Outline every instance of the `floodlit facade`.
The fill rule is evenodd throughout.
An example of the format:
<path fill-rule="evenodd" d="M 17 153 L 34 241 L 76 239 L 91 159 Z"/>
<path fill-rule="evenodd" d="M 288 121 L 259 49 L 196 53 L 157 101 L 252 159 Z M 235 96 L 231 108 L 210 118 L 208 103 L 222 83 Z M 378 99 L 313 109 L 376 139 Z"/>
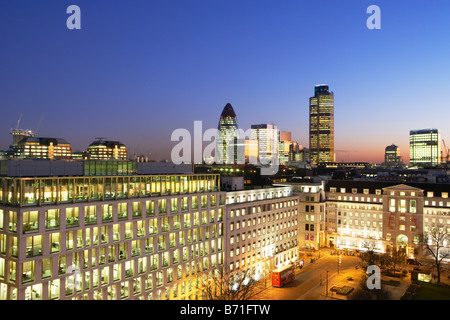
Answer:
<path fill-rule="evenodd" d="M 450 234 L 450 201 L 448 197 L 448 185 L 442 184 L 412 183 L 407 185 L 384 182 L 352 181 L 336 181 L 328 181 L 326 196 L 328 238 L 334 237 L 330 244 L 338 248 L 352 251 L 373 248 L 378 252 L 390 252 L 394 250 L 402 252 L 409 258 L 421 256 L 421 238 L 434 228 L 440 228 Z M 447 243 L 443 251 L 449 251 L 450 247 Z M 331 230 L 336 231 L 333 235 Z"/>
<path fill-rule="evenodd" d="M 330 243 L 339 249 L 356 250 L 366 250 L 370 245 L 376 252 L 384 252 L 386 247 L 383 238 L 383 206 L 382 189 L 378 188 L 364 187 L 362 188 L 346 186 L 344 187 L 339 184 L 330 184 L 327 196 L 327 207 L 328 229 L 334 231 Z"/>
<path fill-rule="evenodd" d="M 440 162 L 440 135 L 437 129 L 424 129 L 420 130 L 410 130 L 410 166 L 427 167 L 437 166 Z"/>
<path fill-rule="evenodd" d="M 334 137 L 334 93 L 329 91 L 329 87 L 326 85 L 317 85 L 315 88 L 315 95 L 309 99 L 309 140 L 311 163 L 313 165 L 325 162 L 335 162 Z"/>

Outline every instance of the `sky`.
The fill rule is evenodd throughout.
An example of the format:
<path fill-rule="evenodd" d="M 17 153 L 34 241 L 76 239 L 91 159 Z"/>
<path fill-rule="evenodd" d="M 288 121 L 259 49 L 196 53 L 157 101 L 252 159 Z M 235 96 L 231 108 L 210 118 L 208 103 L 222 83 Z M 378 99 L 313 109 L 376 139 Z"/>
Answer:
<path fill-rule="evenodd" d="M 292 139 L 308 148 L 308 104 L 316 84 L 327 84 L 334 93 L 336 161 L 383 162 L 385 146 L 397 144 L 405 161 L 409 163 L 409 131 L 414 129 L 437 128 L 450 147 L 450 98 L 450 0 L 391 1 L 377 0 L 304 0 L 136 0 L 94 1 L 70 0 L 1 0 L 0 5 L 0 149 L 7 149 L 12 142 L 10 131 L 21 117 L 19 128 L 37 130 L 37 136 L 63 138 L 70 142 L 74 150 L 85 150 L 98 136 L 120 141 L 127 145 L 130 154 L 144 154 L 155 160 L 170 159 L 170 152 L 177 143 L 170 140 L 172 132 L 180 127 L 193 132 L 194 121 L 202 121 L 203 130 L 216 128 L 223 108 L 229 102 L 237 114 L 239 126 L 246 131 L 252 124 L 275 123 L 281 130 L 292 132 Z M 73 3 L 81 8 L 81 29 L 69 30 L 65 24 L 70 15 L 65 11 Z M 381 9 L 381 29 L 369 30 L 365 24 L 370 15 L 365 11 L 373 3 Z"/>

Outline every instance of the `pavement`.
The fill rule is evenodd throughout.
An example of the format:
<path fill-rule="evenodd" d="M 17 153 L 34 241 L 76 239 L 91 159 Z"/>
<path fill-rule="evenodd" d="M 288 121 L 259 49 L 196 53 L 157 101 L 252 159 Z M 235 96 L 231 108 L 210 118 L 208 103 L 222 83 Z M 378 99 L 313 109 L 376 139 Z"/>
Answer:
<path fill-rule="evenodd" d="M 329 290 L 334 286 L 340 287 L 345 286 L 349 286 L 355 289 L 359 286 L 359 283 L 364 275 L 364 271 L 360 268 L 361 259 L 356 256 L 351 256 L 341 255 L 341 264 L 338 271 L 338 255 L 331 255 L 332 249 L 321 249 L 320 258 L 317 253 L 315 257 L 307 257 L 303 257 L 304 265 L 302 269 L 296 268 L 296 275 L 295 279 L 281 288 L 272 287 L 270 276 L 266 279 L 267 287 L 258 294 L 253 297 L 253 300 L 348 300 L 347 296 L 336 294 Z M 407 277 L 399 278 L 382 276 L 382 280 L 393 280 L 399 282 L 399 286 L 385 285 L 386 289 L 390 291 L 392 296 L 392 300 L 400 300 L 411 283 L 409 273 Z M 311 258 L 315 261 L 311 263 Z"/>

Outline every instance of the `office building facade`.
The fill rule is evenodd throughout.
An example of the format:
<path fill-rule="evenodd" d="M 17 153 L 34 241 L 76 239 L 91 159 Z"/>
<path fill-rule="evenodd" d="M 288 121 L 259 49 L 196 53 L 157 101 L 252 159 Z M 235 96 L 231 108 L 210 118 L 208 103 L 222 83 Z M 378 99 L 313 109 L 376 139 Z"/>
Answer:
<path fill-rule="evenodd" d="M 423 255 L 422 239 L 434 228 L 439 228 L 443 231 L 450 232 L 450 205 L 448 185 L 442 184 L 413 183 L 409 184 L 397 184 L 390 182 L 351 181 L 336 181 L 327 182 L 326 196 L 327 226 L 328 231 L 335 230 L 334 235 L 329 231 L 327 237 L 333 237 L 333 245 L 338 248 L 352 251 L 373 249 L 377 252 L 391 252 L 396 251 L 404 253 L 406 257 L 411 258 Z M 450 247 L 447 243 L 442 252 L 450 251 Z"/>
<path fill-rule="evenodd" d="M 273 124 L 256 124 L 251 126 L 251 139 L 258 141 L 258 158 L 259 162 L 263 164 L 267 164 L 273 162 L 274 160 L 278 160 L 279 154 L 279 145 L 280 133 L 277 126 Z"/>
<path fill-rule="evenodd" d="M 59 138 L 48 138 L 28 136 L 17 142 L 15 146 L 15 155 L 17 158 L 34 159 L 48 159 L 52 160 L 59 159 L 72 159 L 72 148 L 70 144 L 66 140 Z"/>
<path fill-rule="evenodd" d="M 118 141 L 111 141 L 99 139 L 91 143 L 88 148 L 87 153 L 89 159 L 96 160 L 108 160 L 112 159 L 119 160 L 127 160 L 128 158 L 127 147 L 122 143 Z"/>
<path fill-rule="evenodd" d="M 279 162 L 281 165 L 285 165 L 289 160 L 289 155 L 291 147 L 292 143 L 293 144 L 292 140 L 292 136 L 291 132 L 281 131 L 280 130 L 279 153 Z"/>
<path fill-rule="evenodd" d="M 219 175 L 142 175 L 138 176 L 121 176 L 16 178 L 2 177 L 0 184 L 0 300 L 44 300 L 48 299 L 101 300 L 139 299 L 202 299 L 200 288 L 204 279 L 212 275 L 212 270 L 224 264 L 224 227 L 225 193 L 219 191 Z"/>
<path fill-rule="evenodd" d="M 386 147 L 385 150 L 385 158 L 384 165 L 387 167 L 401 167 L 403 163 L 402 158 L 400 154 L 400 148 L 393 144 L 391 145 Z"/>
<path fill-rule="evenodd" d="M 226 221 L 226 262 L 230 272 L 234 272 L 242 270 L 250 270 L 249 275 L 256 280 L 263 278 L 277 267 L 295 262 L 298 258 L 298 238 L 299 196 L 293 193 L 292 188 L 287 186 L 279 186 L 272 188 L 227 192 Z"/>
<path fill-rule="evenodd" d="M 329 87 L 326 85 L 317 85 L 315 88 L 315 95 L 309 99 L 309 140 L 311 163 L 313 165 L 324 162 L 331 162 L 335 161 L 334 136 L 334 93 L 329 91 Z"/>
<path fill-rule="evenodd" d="M 410 166 L 425 167 L 432 167 L 437 166 L 440 162 L 440 135 L 437 129 L 423 129 L 419 130 L 410 130 Z"/>

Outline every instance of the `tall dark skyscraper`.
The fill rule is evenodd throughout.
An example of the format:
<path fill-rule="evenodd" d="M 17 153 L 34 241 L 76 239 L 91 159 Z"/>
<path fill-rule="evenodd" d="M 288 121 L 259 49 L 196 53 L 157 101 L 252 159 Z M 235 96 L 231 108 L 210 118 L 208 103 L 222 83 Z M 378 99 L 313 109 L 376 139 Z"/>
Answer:
<path fill-rule="evenodd" d="M 311 161 L 311 165 L 316 165 L 321 162 L 331 162 L 335 161 L 334 144 L 334 93 L 329 91 L 328 85 L 316 85 L 314 96 L 309 99 L 309 141 Z"/>
<path fill-rule="evenodd" d="M 239 137 L 238 136 L 238 132 L 237 117 L 235 112 L 233 108 L 230 103 L 227 103 L 222 112 L 220 116 L 218 127 L 218 131 L 216 155 L 216 163 L 231 164 L 237 163 L 237 146 Z"/>

